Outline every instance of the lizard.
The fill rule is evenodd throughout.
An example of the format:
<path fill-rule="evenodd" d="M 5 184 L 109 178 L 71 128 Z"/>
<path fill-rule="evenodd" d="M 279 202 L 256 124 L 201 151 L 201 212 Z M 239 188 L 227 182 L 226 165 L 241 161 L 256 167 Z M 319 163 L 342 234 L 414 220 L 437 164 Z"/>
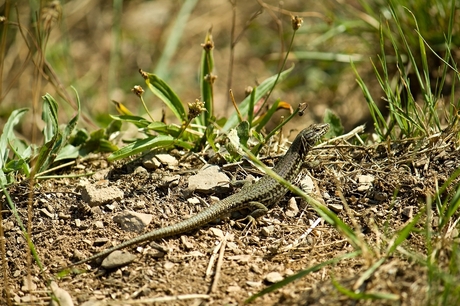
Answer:
<path fill-rule="evenodd" d="M 284 186 L 267 174 L 266 174 L 255 183 L 243 186 L 240 191 L 228 197 L 205 209 L 193 216 L 177 223 L 163 228 L 156 229 L 102 251 L 94 255 L 73 263 L 69 267 L 74 266 L 107 256 L 114 251 L 147 241 L 159 240 L 166 237 L 178 235 L 201 227 L 234 211 L 246 209 L 252 211 L 245 219 L 252 221 L 266 214 L 269 207 L 278 201 L 288 192 L 288 188 Z M 303 130 L 298 134 L 285 154 L 274 167 L 273 171 L 282 177 L 287 181 L 293 183 L 299 174 L 306 155 L 315 144 L 329 129 L 329 124 L 324 123 L 322 124 L 313 124 Z"/>

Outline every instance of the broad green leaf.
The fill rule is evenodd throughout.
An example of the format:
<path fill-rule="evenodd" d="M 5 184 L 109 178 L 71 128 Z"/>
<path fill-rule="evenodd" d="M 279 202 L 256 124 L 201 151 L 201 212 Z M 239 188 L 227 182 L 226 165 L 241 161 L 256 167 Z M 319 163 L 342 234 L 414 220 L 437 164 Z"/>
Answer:
<path fill-rule="evenodd" d="M 274 75 L 263 81 L 257 88 L 257 90 L 253 97 L 252 95 L 245 98 L 238 107 L 240 111 L 243 116 L 247 116 L 250 102 L 251 98 L 252 100 L 257 101 L 263 97 L 272 87 L 277 78 L 277 75 Z M 234 112 L 227 121 L 222 130 L 227 133 L 231 128 L 236 126 L 238 123 L 238 117 L 236 112 Z M 294 65 L 292 67 L 282 72 L 279 77 L 278 82 L 280 82 L 285 79 L 288 75 L 293 69 Z"/>
<path fill-rule="evenodd" d="M 326 109 L 326 111 L 324 117 L 324 122 L 330 124 L 330 129 L 328 133 L 330 135 L 336 136 L 343 135 L 344 131 L 344 129 L 340 119 L 337 115 L 336 113 L 329 109 Z"/>
<path fill-rule="evenodd" d="M 164 102 L 180 121 L 181 123 L 187 120 L 187 116 L 186 112 L 182 103 L 178 97 L 172 89 L 160 78 L 157 75 L 145 72 L 146 77 L 147 76 L 145 80 L 147 85 L 152 92 Z"/>
<path fill-rule="evenodd" d="M 61 160 L 74 159 L 76 159 L 79 155 L 79 148 L 74 146 L 70 144 L 69 144 L 65 146 L 59 151 L 59 152 L 57 156 L 54 160 L 54 162 Z"/>
<path fill-rule="evenodd" d="M 7 161 L 9 152 L 8 148 L 8 144 L 10 139 L 14 139 L 16 138 L 13 132 L 13 129 L 16 124 L 18 124 L 21 118 L 29 109 L 24 108 L 18 109 L 12 112 L 3 128 L 3 131 L 0 137 L 0 170 Z"/>

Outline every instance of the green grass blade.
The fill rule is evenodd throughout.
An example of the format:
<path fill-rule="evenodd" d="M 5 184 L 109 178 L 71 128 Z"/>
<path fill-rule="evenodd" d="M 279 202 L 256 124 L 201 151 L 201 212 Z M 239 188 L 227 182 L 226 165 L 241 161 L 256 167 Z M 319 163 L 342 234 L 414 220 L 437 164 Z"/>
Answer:
<path fill-rule="evenodd" d="M 119 120 L 119 121 L 132 123 L 139 128 L 144 128 L 148 126 L 151 122 L 144 118 L 140 116 L 130 115 L 110 115 L 111 118 L 115 120 Z"/>
<path fill-rule="evenodd" d="M 276 112 L 281 101 L 278 99 L 263 116 L 262 120 L 259 123 L 255 129 L 257 133 L 261 133 L 260 132 L 270 120 L 274 114 Z"/>
<path fill-rule="evenodd" d="M 162 148 L 177 145 L 186 149 L 190 149 L 194 146 L 187 142 L 182 141 L 168 135 L 160 135 L 155 137 L 150 137 L 140 140 L 134 142 L 111 154 L 107 159 L 110 162 L 134 155 L 151 149 Z"/>

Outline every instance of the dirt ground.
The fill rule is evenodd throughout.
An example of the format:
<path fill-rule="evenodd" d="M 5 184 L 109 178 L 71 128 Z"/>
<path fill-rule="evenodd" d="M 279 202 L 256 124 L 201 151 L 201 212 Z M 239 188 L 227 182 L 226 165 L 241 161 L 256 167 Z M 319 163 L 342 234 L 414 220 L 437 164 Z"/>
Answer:
<path fill-rule="evenodd" d="M 286 214 L 286 203 L 293 195 L 289 194 L 265 216 L 255 229 L 245 231 L 233 220 L 224 220 L 178 237 L 167 238 L 157 242 L 170 251 L 165 255 L 147 243 L 127 249 L 137 257 L 133 263 L 112 271 L 99 270 L 97 263 L 78 266 L 80 270 L 87 269 L 87 273 L 70 274 L 58 280 L 56 272 L 80 256 L 85 257 L 138 235 L 121 230 L 111 219 L 121 211 L 128 210 L 152 214 L 154 219 L 146 231 L 177 222 L 205 208 L 203 204 L 189 205 L 184 195 L 188 177 L 204 164 L 194 155 L 184 158 L 178 169 L 158 169 L 153 172 L 137 171 L 140 160 L 108 164 L 102 156 L 93 156 L 62 172 L 68 174 L 98 173 L 87 179 L 96 185 L 115 186 L 124 191 L 124 200 L 85 210 L 78 186 L 83 178 L 65 178 L 40 181 L 34 186 L 32 204 L 32 238 L 46 273 L 41 273 L 36 263 L 29 265 L 25 241 L 13 215 L 7 210 L 3 200 L 3 227 L 6 240 L 6 267 L 9 291 L 16 304 L 23 303 L 32 295 L 38 305 L 47 300 L 49 291 L 44 285 L 51 279 L 70 294 L 78 306 L 89 300 L 109 302 L 133 300 L 139 303 L 141 299 L 201 294 L 207 297 L 172 301 L 168 305 L 240 305 L 250 296 L 268 286 L 267 274 L 277 271 L 282 278 L 355 250 L 348 240 L 332 226 L 322 221 L 311 229 L 318 216 L 314 209 L 300 198 L 296 198 L 300 211 L 294 216 Z M 358 277 L 382 257 L 394 233 L 410 222 L 419 211 L 426 206 L 427 196 L 435 194 L 435 185 L 441 186 L 459 165 L 459 155 L 455 144 L 443 135 L 438 136 L 417 145 L 414 140 L 371 147 L 353 146 L 343 139 L 327 143 L 309 153 L 306 169 L 319 189 L 313 196 L 333 209 L 342 220 L 356 230 L 375 253 L 340 261 L 337 265 L 329 265 L 255 301 L 252 305 L 419 305 L 425 303 L 427 286 L 425 268 L 399 253 L 386 259 L 385 263 L 356 288 Z M 332 279 L 352 291 L 356 289 L 366 293 L 392 293 L 398 300 L 353 300 L 340 293 L 332 284 Z M 25 183 L 8 188 L 25 224 L 27 219 L 29 198 L 28 185 Z M 426 254 L 424 237 L 414 231 L 401 247 L 413 253 Z M 163 186 L 161 176 L 179 172 L 181 177 L 178 186 Z M 253 167 L 243 164 L 233 168 L 232 173 L 238 179 L 255 172 Z M 229 234 L 223 254 L 213 255 L 216 247 L 223 239 L 215 229 Z M 208 269 L 212 256 L 222 259 L 220 272 L 216 273 L 215 263 Z M 29 272 L 36 287 L 28 293 L 25 278 Z M 426 220 L 421 220 L 416 227 L 422 230 Z M 209 195 L 196 194 L 210 203 Z M 0 305 L 7 305 L 4 291 Z M 234 192 L 219 194 L 218 198 L 223 198 Z M 374 178 L 370 184 L 362 176 Z M 277 161 L 266 159 L 267 165 Z M 0 280 L 4 280 L 2 268 Z"/>

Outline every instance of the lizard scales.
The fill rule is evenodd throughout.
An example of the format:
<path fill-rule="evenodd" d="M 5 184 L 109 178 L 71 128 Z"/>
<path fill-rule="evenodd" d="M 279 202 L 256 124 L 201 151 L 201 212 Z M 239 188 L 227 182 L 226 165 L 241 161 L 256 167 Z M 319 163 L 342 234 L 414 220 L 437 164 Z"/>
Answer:
<path fill-rule="evenodd" d="M 248 217 L 257 218 L 267 213 L 269 207 L 279 200 L 287 193 L 288 189 L 282 185 L 269 175 L 264 175 L 260 180 L 253 184 L 244 186 L 239 192 L 230 196 L 203 210 L 190 218 L 169 226 L 151 231 L 112 247 L 87 258 L 71 264 L 73 266 L 94 260 L 101 257 L 105 257 L 114 251 L 149 240 L 157 240 L 166 237 L 181 234 L 200 227 L 217 219 L 226 215 L 230 212 L 244 209 L 248 209 L 252 211 Z M 325 134 L 329 128 L 329 124 L 313 124 L 299 133 L 286 153 L 274 167 L 273 171 L 291 183 L 295 181 L 301 169 L 305 156 L 314 145 L 319 138 Z"/>

